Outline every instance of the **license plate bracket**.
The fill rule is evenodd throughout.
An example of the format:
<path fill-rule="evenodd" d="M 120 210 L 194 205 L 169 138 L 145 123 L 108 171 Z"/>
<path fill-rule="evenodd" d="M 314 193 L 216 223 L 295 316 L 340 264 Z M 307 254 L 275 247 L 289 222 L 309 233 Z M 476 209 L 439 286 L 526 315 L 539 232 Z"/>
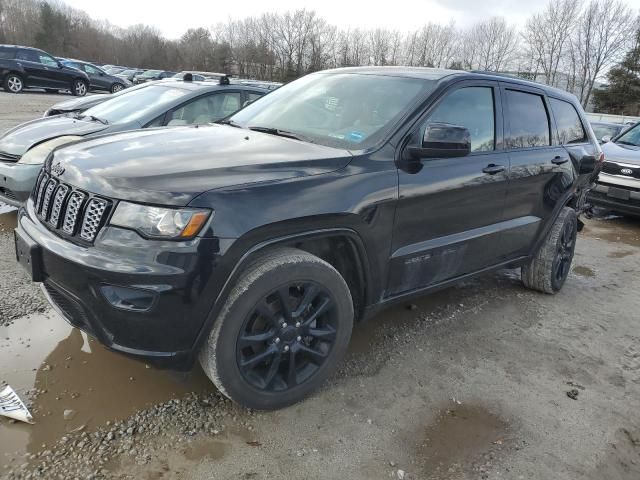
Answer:
<path fill-rule="evenodd" d="M 42 256 L 41 247 L 27 236 L 21 233 L 18 228 L 14 230 L 14 235 L 16 258 L 19 263 L 27 272 L 30 276 L 33 282 L 43 282 Z"/>
<path fill-rule="evenodd" d="M 629 200 L 630 198 L 630 194 L 629 190 L 622 189 L 614 187 L 609 187 L 608 193 L 607 194 L 609 197 L 621 200 Z"/>

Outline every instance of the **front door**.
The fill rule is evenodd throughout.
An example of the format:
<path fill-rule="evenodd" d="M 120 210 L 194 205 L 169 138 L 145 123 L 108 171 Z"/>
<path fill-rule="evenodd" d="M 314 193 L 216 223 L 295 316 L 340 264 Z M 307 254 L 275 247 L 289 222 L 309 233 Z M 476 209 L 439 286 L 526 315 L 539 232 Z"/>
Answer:
<path fill-rule="evenodd" d="M 499 257 L 499 244 L 503 225 L 509 159 L 502 147 L 502 110 L 498 83 L 490 81 L 459 82 L 445 93 L 434 106 L 429 109 L 405 142 L 405 147 L 418 145 L 428 124 L 432 122 L 450 123 L 468 128 L 471 135 L 471 153 L 465 157 L 424 159 L 415 164 L 406 164 L 399 160 L 399 198 L 394 229 L 391 266 L 388 293 L 392 296 L 433 285 L 494 265 Z"/>

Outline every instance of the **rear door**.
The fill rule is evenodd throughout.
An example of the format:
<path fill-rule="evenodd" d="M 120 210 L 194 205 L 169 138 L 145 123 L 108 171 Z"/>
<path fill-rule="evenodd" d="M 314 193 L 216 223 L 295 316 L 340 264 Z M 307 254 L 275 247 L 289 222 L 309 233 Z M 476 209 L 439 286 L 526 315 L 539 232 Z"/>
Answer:
<path fill-rule="evenodd" d="M 418 144 L 428 123 L 441 122 L 467 127 L 471 135 L 471 153 L 465 157 L 453 158 L 432 158 L 406 164 L 399 159 L 399 197 L 393 234 L 389 294 L 394 295 L 426 287 L 494 265 L 497 261 L 507 187 L 508 157 L 502 146 L 502 119 L 499 83 L 491 81 L 469 81 L 455 84 L 428 111 L 411 133 L 405 147 Z"/>
<path fill-rule="evenodd" d="M 505 232 L 502 241 L 502 260 L 529 255 L 532 251 L 535 242 L 553 218 L 573 180 L 573 172 L 568 152 L 559 142 L 555 125 L 548 99 L 542 90 L 521 85 L 502 83 L 504 105 L 505 129 L 505 145 L 509 153 L 510 161 L 509 181 L 505 214 L 505 220 L 512 223 L 514 227 Z"/>
<path fill-rule="evenodd" d="M 19 49 L 16 54 L 16 59 L 22 66 L 26 74 L 25 82 L 25 86 L 31 87 L 54 88 L 55 84 L 48 67 L 41 63 L 38 53 L 34 50 L 30 49 Z"/>

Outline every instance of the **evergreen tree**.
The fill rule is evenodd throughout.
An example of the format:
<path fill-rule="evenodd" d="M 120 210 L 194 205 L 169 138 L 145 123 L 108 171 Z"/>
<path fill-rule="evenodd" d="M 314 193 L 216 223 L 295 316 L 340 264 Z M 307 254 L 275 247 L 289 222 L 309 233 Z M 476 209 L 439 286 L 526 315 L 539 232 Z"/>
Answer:
<path fill-rule="evenodd" d="M 635 43 L 632 49 L 628 51 L 622 62 L 610 70 L 608 74 L 608 85 L 600 89 L 594 91 L 594 98 L 595 108 L 597 112 L 623 115 L 634 115 L 636 116 L 640 114 L 640 29 L 636 32 L 635 39 Z"/>

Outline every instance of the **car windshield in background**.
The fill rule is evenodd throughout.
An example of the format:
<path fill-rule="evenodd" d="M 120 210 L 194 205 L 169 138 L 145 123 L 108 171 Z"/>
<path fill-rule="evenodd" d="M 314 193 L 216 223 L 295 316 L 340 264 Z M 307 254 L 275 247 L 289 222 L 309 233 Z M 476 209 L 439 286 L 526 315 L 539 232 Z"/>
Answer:
<path fill-rule="evenodd" d="M 615 139 L 615 143 L 619 144 L 635 146 L 640 146 L 640 124 L 636 124 L 635 126 L 628 130 L 619 137 Z"/>
<path fill-rule="evenodd" d="M 149 70 L 140 75 L 142 77 L 152 77 L 156 76 L 161 73 L 163 72 L 159 70 Z"/>
<path fill-rule="evenodd" d="M 342 74 L 312 74 L 288 84 L 267 95 L 239 112 L 230 119 L 231 123 L 247 128 L 252 128 L 286 136 L 293 136 L 316 143 L 337 148 L 364 149 L 373 146 L 386 135 L 398 119 L 414 106 L 417 98 L 422 97 L 433 90 L 436 81 L 431 80 L 390 76 L 346 73 Z"/>
<path fill-rule="evenodd" d="M 92 118 L 109 123 L 124 123 L 132 121 L 136 121 L 144 117 L 151 111 L 168 104 L 185 95 L 190 91 L 184 89 L 159 85 L 151 85 L 144 88 L 129 91 L 122 94 L 83 112 L 82 117 Z"/>
<path fill-rule="evenodd" d="M 592 128 L 597 139 L 601 140 L 605 137 L 614 138 L 623 128 L 613 125 L 592 124 Z"/>

